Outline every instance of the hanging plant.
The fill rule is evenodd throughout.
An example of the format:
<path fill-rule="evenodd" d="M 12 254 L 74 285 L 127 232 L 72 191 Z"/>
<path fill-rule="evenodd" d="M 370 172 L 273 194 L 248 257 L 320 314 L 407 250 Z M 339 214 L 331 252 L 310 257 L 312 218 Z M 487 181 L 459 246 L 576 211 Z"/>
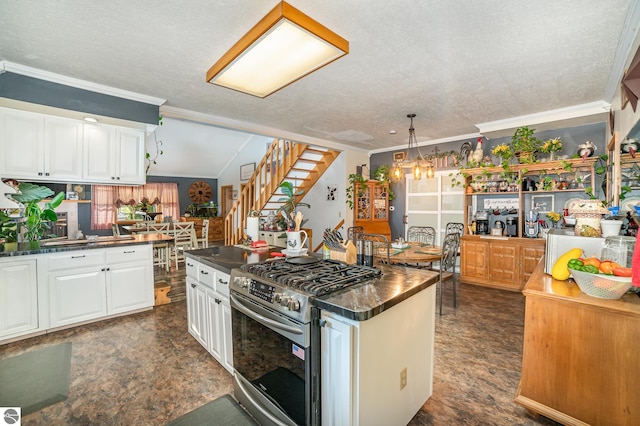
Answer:
<path fill-rule="evenodd" d="M 163 153 L 162 147 L 163 145 L 163 141 L 157 139 L 157 135 L 155 129 L 153 133 L 154 142 L 155 142 L 154 146 L 153 153 L 148 150 L 145 155 L 146 165 L 145 174 L 148 175 L 149 170 L 151 166 L 157 164 L 157 160 Z M 158 121 L 159 126 L 163 126 L 163 118 L 160 114 Z"/>

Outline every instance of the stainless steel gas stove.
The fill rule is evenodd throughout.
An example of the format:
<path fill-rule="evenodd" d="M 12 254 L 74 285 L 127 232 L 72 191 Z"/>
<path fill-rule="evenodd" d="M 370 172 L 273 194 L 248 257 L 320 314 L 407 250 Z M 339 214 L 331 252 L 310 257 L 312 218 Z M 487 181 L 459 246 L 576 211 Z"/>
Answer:
<path fill-rule="evenodd" d="M 244 265 L 239 269 L 232 269 L 230 286 L 235 391 L 235 396 L 258 420 L 260 424 L 293 425 L 320 425 L 320 351 L 319 310 L 313 307 L 313 298 L 318 297 L 375 279 L 382 274 L 378 269 L 364 266 L 348 265 L 342 262 L 304 256 Z"/>

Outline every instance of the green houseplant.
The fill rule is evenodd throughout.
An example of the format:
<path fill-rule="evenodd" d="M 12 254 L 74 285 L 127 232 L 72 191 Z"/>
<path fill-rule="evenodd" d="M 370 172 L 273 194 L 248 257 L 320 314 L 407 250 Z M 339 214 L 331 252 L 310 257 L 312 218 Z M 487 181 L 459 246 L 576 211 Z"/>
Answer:
<path fill-rule="evenodd" d="M 526 126 L 517 129 L 512 137 L 511 145 L 511 149 L 514 154 L 519 160 L 520 163 L 530 164 L 536 162 L 536 152 L 540 149 L 541 141 L 534 136 L 535 129 L 530 129 Z"/>
<path fill-rule="evenodd" d="M 28 242 L 38 241 L 47 236 L 47 233 L 50 228 L 49 221 L 53 222 L 57 221 L 57 216 L 54 209 L 59 206 L 64 199 L 64 193 L 60 192 L 47 202 L 41 207 L 39 203 L 55 194 L 48 188 L 41 186 L 28 183 L 19 183 L 19 194 L 12 194 L 11 197 L 16 201 L 24 205 L 24 217 L 18 220 L 15 227 L 11 224 L 12 220 L 4 213 L 0 211 L 0 221 L 2 224 L 2 234 L 7 238 L 7 242 L 15 242 L 21 237 L 23 241 Z"/>
<path fill-rule="evenodd" d="M 280 183 L 279 187 L 284 197 L 279 198 L 278 201 L 283 204 L 277 210 L 285 224 L 288 229 L 296 229 L 295 218 L 298 207 L 303 206 L 309 208 L 311 207 L 308 203 L 296 202 L 296 197 L 300 196 L 304 194 L 304 190 L 300 190 L 296 191 L 292 183 L 288 181 Z M 300 225 L 304 224 L 308 220 L 304 219 Z"/>

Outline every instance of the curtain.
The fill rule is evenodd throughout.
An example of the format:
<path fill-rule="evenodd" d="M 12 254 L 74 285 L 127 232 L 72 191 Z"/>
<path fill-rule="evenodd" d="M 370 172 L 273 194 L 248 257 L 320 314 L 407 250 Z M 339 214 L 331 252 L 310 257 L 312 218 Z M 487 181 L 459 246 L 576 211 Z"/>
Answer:
<path fill-rule="evenodd" d="M 113 192 L 114 187 L 106 185 L 92 185 L 91 204 L 91 230 L 107 229 L 111 229 L 111 225 L 114 221 L 115 215 L 115 208 Z"/>
<path fill-rule="evenodd" d="M 145 199 L 149 204 L 161 204 L 162 214 L 164 218 L 171 217 L 177 220 L 180 216 L 180 210 L 178 198 L 178 189 L 176 183 L 151 183 L 141 186 L 122 186 L 92 185 L 91 229 L 111 229 L 111 224 L 116 216 L 116 210 L 124 205 L 134 205 L 139 204 L 141 200 Z"/>

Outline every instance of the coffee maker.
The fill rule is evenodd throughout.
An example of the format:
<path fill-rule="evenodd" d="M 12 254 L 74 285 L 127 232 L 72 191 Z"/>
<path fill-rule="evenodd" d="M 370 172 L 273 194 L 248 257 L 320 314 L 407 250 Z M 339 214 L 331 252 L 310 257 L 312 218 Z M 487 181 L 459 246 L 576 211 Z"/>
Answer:
<path fill-rule="evenodd" d="M 476 234 L 484 235 L 488 235 L 490 230 L 489 229 L 489 216 L 487 211 L 477 211 L 476 216 Z"/>
<path fill-rule="evenodd" d="M 506 219 L 506 235 L 510 237 L 517 237 L 518 233 L 518 217 L 512 216 L 508 216 Z"/>
<path fill-rule="evenodd" d="M 535 210 L 530 210 L 525 217 L 524 236 L 530 238 L 537 238 L 539 230 L 538 218 L 538 214 Z"/>

